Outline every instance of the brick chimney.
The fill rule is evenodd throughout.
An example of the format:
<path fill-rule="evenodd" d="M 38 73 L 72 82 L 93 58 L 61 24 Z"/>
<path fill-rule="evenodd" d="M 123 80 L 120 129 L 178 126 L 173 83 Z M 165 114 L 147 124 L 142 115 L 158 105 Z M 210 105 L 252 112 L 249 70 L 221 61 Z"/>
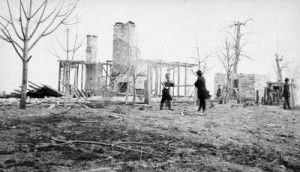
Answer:
<path fill-rule="evenodd" d="M 97 36 L 93 35 L 87 35 L 87 41 L 86 56 L 86 62 L 96 62 L 97 60 Z"/>

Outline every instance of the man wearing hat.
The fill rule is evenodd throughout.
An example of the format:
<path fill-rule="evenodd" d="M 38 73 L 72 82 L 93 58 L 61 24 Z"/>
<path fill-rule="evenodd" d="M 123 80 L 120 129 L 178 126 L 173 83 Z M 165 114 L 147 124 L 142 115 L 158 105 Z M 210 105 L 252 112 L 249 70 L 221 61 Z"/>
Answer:
<path fill-rule="evenodd" d="M 172 98 L 170 94 L 170 87 L 174 87 L 174 82 L 172 81 L 170 81 L 170 73 L 166 73 L 165 78 L 166 78 L 165 82 L 162 83 L 163 87 L 162 92 L 162 97 L 160 105 L 160 110 L 163 110 L 163 106 L 166 101 L 166 103 L 167 105 L 169 110 L 173 110 L 171 108 L 171 104 Z"/>
<path fill-rule="evenodd" d="M 288 84 L 289 80 L 288 78 L 285 78 L 285 82 L 283 91 L 284 103 L 284 109 L 291 109 L 290 105 L 290 101 L 289 98 L 290 100 L 290 95 L 289 82 Z"/>
<path fill-rule="evenodd" d="M 221 105 L 222 102 L 222 99 L 221 98 L 222 94 L 221 85 L 218 85 L 216 97 L 216 101 L 217 99 Z"/>
<path fill-rule="evenodd" d="M 198 111 L 203 110 L 204 113 L 206 109 L 206 104 L 205 100 L 207 97 L 207 92 L 205 79 L 202 75 L 202 73 L 199 69 L 196 73 L 198 77 L 196 82 L 194 84 L 196 88 L 197 86 L 198 94 L 198 98 L 200 102 L 199 105 Z"/>

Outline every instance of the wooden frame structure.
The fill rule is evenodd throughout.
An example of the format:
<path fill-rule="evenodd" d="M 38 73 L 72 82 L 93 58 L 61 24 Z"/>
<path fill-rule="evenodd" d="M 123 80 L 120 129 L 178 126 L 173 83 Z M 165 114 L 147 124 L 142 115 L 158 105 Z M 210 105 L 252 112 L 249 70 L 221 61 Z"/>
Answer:
<path fill-rule="evenodd" d="M 66 91 L 62 88 L 66 87 L 64 85 L 65 82 L 68 77 L 70 82 L 71 72 L 69 71 L 75 70 L 74 75 L 74 82 L 72 85 L 76 88 L 81 90 L 85 90 L 85 85 L 83 84 L 87 81 L 84 81 L 86 73 L 85 74 L 87 66 L 91 65 L 95 65 L 98 63 L 94 62 L 88 62 L 77 60 L 58 60 L 59 64 L 58 81 L 58 91 L 62 91 L 62 92 Z M 105 85 L 107 86 L 109 82 L 109 74 L 110 74 L 109 70 L 112 64 L 112 62 L 108 60 L 107 59 L 106 63 L 100 63 L 101 66 L 104 71 L 106 79 L 105 80 Z M 80 75 L 80 82 L 79 81 L 79 73 Z M 79 87 L 79 82 L 80 84 L 80 86 Z"/>
<path fill-rule="evenodd" d="M 187 85 L 187 76 L 188 78 L 187 72 L 187 68 L 191 68 L 199 66 L 196 64 L 185 63 L 175 62 L 165 62 L 161 60 L 141 60 L 143 61 L 147 61 L 147 64 L 149 61 L 149 65 L 147 65 L 148 71 L 150 71 L 150 73 L 149 80 L 153 83 L 150 85 L 154 85 L 154 89 L 153 89 L 155 97 L 156 96 L 161 96 L 162 85 L 161 83 L 163 82 L 162 79 L 164 75 L 162 69 L 166 67 L 168 71 L 173 70 L 173 79 L 176 83 L 174 88 L 172 91 L 172 95 L 177 97 L 181 96 L 180 93 L 180 88 L 184 86 L 184 92 L 182 96 L 190 96 L 186 94 L 188 93 L 187 89 L 189 87 L 194 87 L 194 85 Z M 181 77 L 185 78 L 183 83 L 181 83 Z M 185 70 L 184 71 L 184 75 L 181 74 L 181 69 Z M 154 74 L 155 75 L 155 79 L 153 82 Z M 152 92 L 152 88 L 149 88 L 151 91 Z M 174 78 L 176 74 L 177 78 Z"/>
<path fill-rule="evenodd" d="M 84 89 L 83 82 L 83 74 L 85 63 L 84 61 L 72 60 L 59 60 L 59 65 L 58 82 L 58 91 L 63 91 L 64 83 L 65 83 L 67 78 L 69 78 L 70 81 L 70 71 L 74 69 L 75 70 L 74 83 L 74 87 L 77 88 L 78 88 L 79 74 L 79 70 L 81 70 L 81 83 L 80 89 Z M 81 69 L 80 68 L 81 65 Z"/>

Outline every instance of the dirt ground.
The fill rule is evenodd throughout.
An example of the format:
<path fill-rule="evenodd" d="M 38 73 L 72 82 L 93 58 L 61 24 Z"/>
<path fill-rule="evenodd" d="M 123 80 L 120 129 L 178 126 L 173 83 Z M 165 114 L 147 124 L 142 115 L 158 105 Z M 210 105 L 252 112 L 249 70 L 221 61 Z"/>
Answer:
<path fill-rule="evenodd" d="M 66 109 L 60 106 L 55 107 L 51 104 L 39 104 L 31 106 L 26 110 L 19 110 L 17 104 L 0 105 L 0 171 L 82 171 L 100 168 L 109 168 L 115 171 L 144 171 L 148 172 L 157 171 L 208 171 L 256 171 L 300 171 L 300 110 L 292 110 L 288 111 L 275 106 L 263 106 L 219 105 L 207 110 L 206 114 L 201 114 L 196 111 L 196 106 L 191 102 L 174 102 L 174 111 L 165 110 L 160 111 L 156 102 L 150 107 L 143 105 L 139 105 L 135 107 L 93 101 L 93 104 L 78 104 L 71 109 Z"/>

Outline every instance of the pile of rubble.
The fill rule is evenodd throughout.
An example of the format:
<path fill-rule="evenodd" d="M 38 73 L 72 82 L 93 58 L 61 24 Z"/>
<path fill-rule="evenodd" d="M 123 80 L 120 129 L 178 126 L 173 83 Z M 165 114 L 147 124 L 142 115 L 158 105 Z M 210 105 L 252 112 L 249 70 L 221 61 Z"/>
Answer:
<path fill-rule="evenodd" d="M 27 94 L 26 92 L 27 97 L 33 98 L 37 98 L 54 97 L 59 97 L 63 96 L 63 94 L 55 89 L 49 86 L 41 84 L 39 85 L 34 83 L 30 81 L 29 81 L 28 85 Z M 16 89 L 10 94 L 3 94 L 2 93 L 1 98 L 20 98 L 21 96 L 21 90 Z"/>

